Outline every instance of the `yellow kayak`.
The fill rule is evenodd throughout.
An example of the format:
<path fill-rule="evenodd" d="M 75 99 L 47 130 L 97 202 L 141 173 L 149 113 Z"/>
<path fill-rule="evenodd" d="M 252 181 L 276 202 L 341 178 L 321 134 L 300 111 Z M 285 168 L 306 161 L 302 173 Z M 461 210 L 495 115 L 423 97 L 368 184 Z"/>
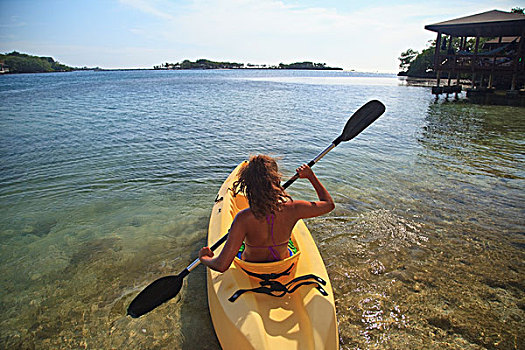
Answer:
<path fill-rule="evenodd" d="M 304 222 L 300 220 L 293 229 L 292 240 L 298 252 L 285 260 L 266 263 L 249 263 L 236 258 L 228 270 L 222 273 L 207 269 L 207 285 L 209 308 L 215 331 L 223 349 L 338 349 L 338 332 L 333 292 L 326 269 L 318 250 Z M 230 191 L 240 169 L 247 161 L 239 165 L 229 176 L 221 187 L 211 213 L 208 234 L 208 245 L 211 246 L 227 233 L 237 212 L 248 207 L 248 200 L 240 194 L 234 197 Z M 285 287 L 286 291 L 272 289 L 271 295 L 256 291 L 276 285 Z M 270 275 L 275 282 L 264 283 Z M 222 246 L 213 253 L 220 254 Z M 317 278 L 309 277 L 314 274 Z"/>

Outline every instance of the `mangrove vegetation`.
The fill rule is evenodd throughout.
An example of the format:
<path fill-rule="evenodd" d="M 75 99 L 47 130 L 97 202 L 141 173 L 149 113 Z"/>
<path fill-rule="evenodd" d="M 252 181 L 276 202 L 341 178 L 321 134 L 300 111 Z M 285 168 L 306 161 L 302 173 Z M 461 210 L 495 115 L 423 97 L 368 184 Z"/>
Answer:
<path fill-rule="evenodd" d="M 178 69 L 289 69 L 312 70 L 342 70 L 342 68 L 332 67 L 327 66 L 326 63 L 315 63 L 307 61 L 288 64 L 281 63 L 278 65 L 259 65 L 248 63 L 249 64 L 230 62 L 218 62 L 205 59 L 199 59 L 194 62 L 187 60 L 177 63 L 165 63 L 158 66 L 154 66 L 154 69 L 158 70 L 165 69 L 163 70 Z"/>
<path fill-rule="evenodd" d="M 3 73 L 33 73 L 56 72 L 63 72 L 75 70 L 74 68 L 67 66 L 56 61 L 51 57 L 39 57 L 13 51 L 12 53 L 0 54 L 0 68 Z"/>

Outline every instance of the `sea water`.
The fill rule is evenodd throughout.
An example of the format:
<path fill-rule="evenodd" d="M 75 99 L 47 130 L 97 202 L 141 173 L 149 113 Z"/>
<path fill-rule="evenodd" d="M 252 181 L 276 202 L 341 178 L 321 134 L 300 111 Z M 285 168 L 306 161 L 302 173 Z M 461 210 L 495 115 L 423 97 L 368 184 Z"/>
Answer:
<path fill-rule="evenodd" d="M 196 258 L 198 250 L 205 244 L 209 214 L 220 185 L 237 164 L 254 154 L 265 153 L 278 157 L 284 177 L 292 176 L 296 167 L 313 158 L 337 137 L 351 114 L 369 100 L 378 99 L 386 105 L 386 113 L 352 141 L 340 144 L 313 168 L 334 197 L 337 209 L 325 216 L 306 221 L 321 252 L 333 284 L 342 349 L 366 348 L 503 349 L 523 348 L 525 329 L 525 195 L 525 108 L 473 105 L 462 100 L 436 101 L 428 88 L 406 86 L 394 76 L 345 72 L 250 70 L 224 70 L 220 71 L 134 71 L 15 75 L 0 76 L 0 302 L 2 307 L 0 348 L 124 348 L 219 349 L 207 308 L 204 267 L 197 268 L 187 277 L 180 295 L 138 320 L 125 316 L 128 303 L 145 287 L 160 276 L 176 274 Z M 288 189 L 294 198 L 315 199 L 315 193 L 305 181 L 298 181 Z"/>

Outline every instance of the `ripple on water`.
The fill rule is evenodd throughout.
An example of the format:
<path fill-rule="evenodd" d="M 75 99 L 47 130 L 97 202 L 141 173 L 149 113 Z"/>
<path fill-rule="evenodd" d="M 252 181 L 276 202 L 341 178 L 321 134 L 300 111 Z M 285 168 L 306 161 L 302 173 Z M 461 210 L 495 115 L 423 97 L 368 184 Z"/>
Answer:
<path fill-rule="evenodd" d="M 517 272 L 524 267 L 514 267 L 515 273 L 509 273 L 504 265 L 517 264 L 515 252 L 504 258 L 497 255 L 505 253 L 497 246 L 464 241 L 460 250 L 454 240 L 443 241 L 433 231 L 433 227 L 421 224 L 418 218 L 404 217 L 391 211 L 377 210 L 363 213 L 345 220 L 342 216 L 311 219 L 308 223 L 321 247 L 334 288 L 342 349 L 365 348 L 398 348 L 404 345 L 419 348 L 518 348 L 523 339 L 519 331 L 519 323 L 524 320 L 523 305 L 523 292 L 525 285 Z M 492 265 L 487 265 L 485 261 L 492 261 Z"/>
<path fill-rule="evenodd" d="M 282 157 L 283 173 L 290 175 L 299 164 L 312 158 L 336 137 L 349 116 L 369 99 L 380 99 L 388 108 L 384 115 L 352 141 L 339 146 L 316 165 L 316 172 L 338 203 L 334 214 L 307 221 L 327 265 L 335 293 L 342 349 L 368 348 L 399 349 L 516 349 L 525 344 L 524 226 L 523 213 L 525 108 L 471 105 L 461 102 L 435 103 L 427 88 L 397 86 L 396 77 L 373 76 L 355 81 L 356 72 L 232 71 L 79 72 L 59 74 L 11 75 L 0 78 L 0 252 L 2 348 L 183 348 L 218 349 L 206 302 L 205 270 L 200 268 L 191 273 L 179 299 L 166 304 L 144 318 L 134 320 L 124 317 L 126 306 L 139 291 L 160 276 L 176 273 L 190 263 L 204 243 L 210 210 L 218 188 L 230 171 L 250 154 L 268 153 Z M 308 184 L 298 180 L 290 190 L 295 198 L 316 198 Z"/>

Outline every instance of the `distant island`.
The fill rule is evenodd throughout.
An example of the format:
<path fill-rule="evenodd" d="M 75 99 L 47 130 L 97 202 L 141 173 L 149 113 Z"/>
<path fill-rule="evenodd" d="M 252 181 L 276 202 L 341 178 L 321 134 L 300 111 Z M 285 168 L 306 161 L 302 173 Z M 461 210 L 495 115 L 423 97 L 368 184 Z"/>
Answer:
<path fill-rule="evenodd" d="M 78 68 L 73 68 L 60 63 L 56 61 L 51 57 L 43 57 L 33 56 L 15 51 L 5 54 L 0 54 L 0 73 L 33 73 L 56 72 L 64 72 L 76 70 Z"/>
<path fill-rule="evenodd" d="M 91 70 L 102 71 L 106 69 L 82 67 L 82 68 L 67 66 L 56 61 L 51 57 L 40 57 L 14 51 L 6 54 L 0 54 L 0 74 L 5 73 L 36 73 L 59 72 L 66 72 L 82 70 Z M 342 68 L 326 66 L 326 63 L 315 63 L 307 61 L 288 64 L 281 63 L 278 65 L 260 65 L 229 62 L 217 62 L 206 59 L 199 59 L 194 62 L 189 60 L 185 60 L 179 63 L 166 63 L 153 67 L 154 70 L 173 70 L 196 69 L 278 69 L 301 70 L 343 70 Z"/>
<path fill-rule="evenodd" d="M 307 70 L 343 70 L 342 68 L 326 66 L 326 63 L 315 63 L 306 61 L 304 62 L 298 62 L 290 64 L 281 63 L 277 66 L 248 64 L 231 62 L 217 62 L 206 59 L 199 59 L 194 62 L 189 60 L 185 60 L 179 63 L 165 63 L 158 66 L 154 66 L 155 70 L 205 69 L 284 69 Z"/>

